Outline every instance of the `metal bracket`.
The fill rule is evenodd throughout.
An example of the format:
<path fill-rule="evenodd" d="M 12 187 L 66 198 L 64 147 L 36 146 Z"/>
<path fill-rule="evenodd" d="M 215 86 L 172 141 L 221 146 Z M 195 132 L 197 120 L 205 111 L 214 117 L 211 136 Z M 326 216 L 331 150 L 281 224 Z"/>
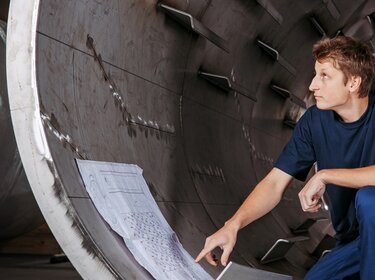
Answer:
<path fill-rule="evenodd" d="M 318 259 L 322 257 L 325 253 L 329 252 L 331 249 L 335 247 L 336 243 L 336 239 L 330 235 L 328 234 L 326 234 L 322 239 L 315 249 L 312 253 L 313 256 Z"/>
<path fill-rule="evenodd" d="M 307 107 L 305 102 L 301 99 L 295 95 L 291 93 L 290 98 L 289 98 L 291 102 L 297 105 L 302 108 L 306 109 Z"/>
<path fill-rule="evenodd" d="M 279 52 L 275 49 L 268 45 L 262 41 L 258 39 L 257 40 L 256 42 L 258 46 L 276 61 L 280 60 L 279 59 Z"/>
<path fill-rule="evenodd" d="M 187 13 L 164 4 L 158 3 L 158 7 L 186 28 L 191 31 L 204 37 L 220 48 L 229 53 L 229 49 L 228 42 L 206 27 L 200 22 L 191 15 Z"/>
<path fill-rule="evenodd" d="M 297 123 L 298 122 L 288 119 L 284 119 L 283 124 L 284 122 L 284 126 L 285 125 L 293 129 L 294 129 Z"/>
<path fill-rule="evenodd" d="M 326 37 L 327 35 L 324 29 L 318 21 L 314 16 L 311 16 L 310 19 L 311 22 L 315 28 L 319 33 L 322 37 Z"/>
<path fill-rule="evenodd" d="M 264 42 L 259 39 L 257 39 L 256 42 L 257 45 L 267 54 L 274 60 L 278 62 L 281 65 L 293 75 L 296 76 L 296 71 L 294 67 L 280 55 L 278 51 L 274 48 L 270 46 Z"/>
<path fill-rule="evenodd" d="M 293 94 L 288 90 L 274 84 L 271 84 L 270 88 L 283 97 L 287 99 L 287 98 L 293 103 L 297 105 L 302 108 L 306 109 L 307 107 L 305 102 L 301 99 L 300 98 Z"/>
<path fill-rule="evenodd" d="M 282 16 L 276 9 L 269 0 L 256 0 L 260 6 L 261 5 L 280 25 L 283 23 L 283 18 Z"/>
<path fill-rule="evenodd" d="M 249 98 L 255 102 L 257 101 L 256 97 L 252 94 L 245 88 L 231 81 L 228 77 L 214 74 L 206 72 L 200 71 L 198 71 L 198 75 L 212 84 L 227 92 L 229 92 L 233 91 L 246 97 Z"/>
<path fill-rule="evenodd" d="M 283 239 L 278 239 L 260 260 L 260 263 L 264 264 L 276 261 L 285 258 L 285 256 L 294 243 L 304 241 L 309 239 L 309 237 L 305 236 L 297 236 L 295 237 Z"/>

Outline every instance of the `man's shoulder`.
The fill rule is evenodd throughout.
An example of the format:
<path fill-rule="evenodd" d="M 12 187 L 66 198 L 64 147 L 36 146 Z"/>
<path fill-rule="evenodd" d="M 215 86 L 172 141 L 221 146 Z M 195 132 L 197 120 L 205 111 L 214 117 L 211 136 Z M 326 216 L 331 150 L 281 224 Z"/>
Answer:
<path fill-rule="evenodd" d="M 332 110 L 323 110 L 318 108 L 316 104 L 312 105 L 306 110 L 306 113 L 310 112 L 308 113 L 312 114 L 324 114 Z"/>
<path fill-rule="evenodd" d="M 317 118 L 324 120 L 332 117 L 332 110 L 324 110 L 320 109 L 314 104 L 308 108 L 304 114 L 307 118 L 314 119 L 314 121 L 317 121 L 316 117 Z"/>
<path fill-rule="evenodd" d="M 321 129 L 321 128 L 332 124 L 332 112 L 329 110 L 323 110 L 319 109 L 316 105 L 311 105 L 302 116 L 298 122 L 300 128 L 309 128 L 309 130 Z"/>
<path fill-rule="evenodd" d="M 313 105 L 309 107 L 302 116 L 301 119 L 303 119 L 305 121 L 311 121 L 315 119 L 316 118 L 320 118 L 323 112 L 322 110 L 318 109 L 316 105 Z"/>

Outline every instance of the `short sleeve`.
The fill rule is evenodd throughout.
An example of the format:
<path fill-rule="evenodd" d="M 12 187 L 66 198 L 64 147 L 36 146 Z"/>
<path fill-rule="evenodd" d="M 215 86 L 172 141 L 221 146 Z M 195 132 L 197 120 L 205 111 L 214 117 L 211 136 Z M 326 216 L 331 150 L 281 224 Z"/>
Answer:
<path fill-rule="evenodd" d="M 305 181 L 308 174 L 312 166 L 316 160 L 316 157 L 312 141 L 311 132 L 311 110 L 307 110 L 298 122 L 294 130 L 291 138 L 287 144 L 284 148 L 281 154 L 273 166 L 283 171 L 297 179 L 303 181 Z"/>

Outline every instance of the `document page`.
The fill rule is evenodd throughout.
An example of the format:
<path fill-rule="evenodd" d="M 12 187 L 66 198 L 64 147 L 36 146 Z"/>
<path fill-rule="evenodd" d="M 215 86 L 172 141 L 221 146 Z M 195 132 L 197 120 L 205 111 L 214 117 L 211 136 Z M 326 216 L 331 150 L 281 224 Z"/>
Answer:
<path fill-rule="evenodd" d="M 212 280 L 213 278 L 198 264 L 194 260 L 182 246 L 174 232 L 165 219 L 151 194 L 142 174 L 142 169 L 136 165 L 128 164 L 102 162 L 76 159 L 77 164 L 87 191 L 98 211 L 113 230 L 123 237 L 126 245 L 140 264 L 147 269 L 155 279 L 187 279 Z"/>

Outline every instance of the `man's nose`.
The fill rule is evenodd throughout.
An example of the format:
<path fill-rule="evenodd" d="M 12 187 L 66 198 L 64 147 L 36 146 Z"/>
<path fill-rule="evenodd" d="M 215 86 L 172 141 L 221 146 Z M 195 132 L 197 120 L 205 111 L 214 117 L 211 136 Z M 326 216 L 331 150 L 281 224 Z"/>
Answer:
<path fill-rule="evenodd" d="M 317 90 L 318 88 L 319 90 L 318 80 L 317 82 L 317 78 L 315 75 L 311 82 L 309 88 L 310 92 L 311 90 L 312 92 Z"/>

